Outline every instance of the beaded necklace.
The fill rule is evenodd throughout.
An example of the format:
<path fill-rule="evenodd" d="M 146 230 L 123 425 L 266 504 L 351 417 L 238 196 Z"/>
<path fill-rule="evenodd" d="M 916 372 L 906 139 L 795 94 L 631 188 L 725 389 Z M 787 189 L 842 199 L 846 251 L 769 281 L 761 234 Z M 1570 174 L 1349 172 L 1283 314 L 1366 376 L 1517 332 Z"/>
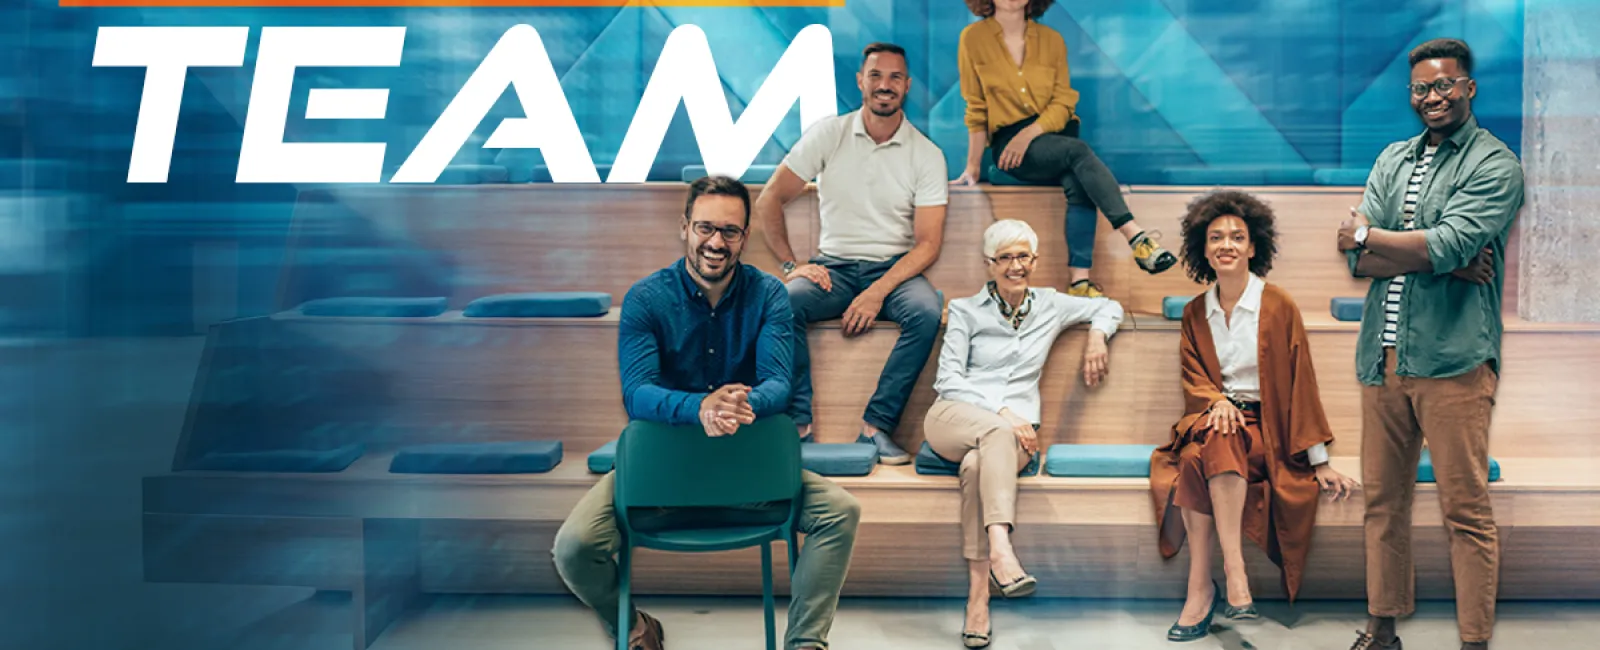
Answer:
<path fill-rule="evenodd" d="M 1020 329 L 1021 324 L 1031 310 L 1031 304 L 1033 293 L 1031 289 L 1027 290 L 1024 299 L 1019 307 L 1013 309 L 1003 298 L 1000 294 L 995 281 L 989 281 L 986 286 L 990 296 L 994 298 L 1003 317 L 1011 323 L 1014 329 Z"/>

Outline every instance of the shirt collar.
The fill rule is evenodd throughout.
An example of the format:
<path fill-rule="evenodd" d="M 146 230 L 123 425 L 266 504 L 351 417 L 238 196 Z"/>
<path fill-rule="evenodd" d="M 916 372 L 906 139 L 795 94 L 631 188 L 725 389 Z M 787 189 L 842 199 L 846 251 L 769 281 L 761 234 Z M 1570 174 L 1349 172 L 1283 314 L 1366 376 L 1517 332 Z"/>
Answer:
<path fill-rule="evenodd" d="M 892 137 L 882 144 L 895 144 L 904 145 L 912 127 L 902 105 L 900 123 Z M 864 137 L 871 138 L 864 125 L 864 113 L 866 109 L 864 105 L 856 111 L 852 123 L 852 129 L 854 134 Z"/>
<path fill-rule="evenodd" d="M 1440 143 L 1442 149 L 1446 144 L 1458 151 L 1465 148 L 1479 129 L 1475 115 L 1473 115 L 1445 140 Z M 1414 160 L 1420 158 L 1428 144 L 1428 133 L 1425 129 L 1422 134 L 1413 138 L 1407 151 L 1407 160 Z"/>
<path fill-rule="evenodd" d="M 1235 308 L 1259 314 L 1265 283 L 1262 279 L 1254 274 L 1249 274 L 1246 287 Z M 1206 304 L 1208 317 L 1213 314 L 1219 315 L 1223 314 L 1218 296 L 1219 287 L 1215 286 L 1206 292 Z"/>
<path fill-rule="evenodd" d="M 972 297 L 979 299 L 979 307 L 987 307 L 996 304 L 997 300 L 988 291 L 988 282 Z M 1030 286 L 1027 290 L 1029 295 L 1035 295 L 1036 289 Z"/>
<path fill-rule="evenodd" d="M 703 295 L 703 291 L 689 272 L 687 267 L 688 261 L 686 256 L 681 258 L 672 267 L 686 298 L 692 300 L 698 300 L 703 303 L 709 304 L 707 298 Z M 733 278 L 722 298 L 721 304 L 726 304 L 731 299 L 738 295 L 740 287 L 744 284 L 746 274 L 740 271 L 741 264 L 735 264 L 731 271 Z"/>

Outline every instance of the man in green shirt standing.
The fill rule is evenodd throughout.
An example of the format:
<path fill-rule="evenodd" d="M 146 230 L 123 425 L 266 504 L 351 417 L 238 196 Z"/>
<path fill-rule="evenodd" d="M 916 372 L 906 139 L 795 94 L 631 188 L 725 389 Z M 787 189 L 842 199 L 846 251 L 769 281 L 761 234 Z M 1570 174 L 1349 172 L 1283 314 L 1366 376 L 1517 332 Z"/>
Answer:
<path fill-rule="evenodd" d="M 1360 207 L 1338 229 L 1338 249 L 1347 253 L 1352 274 L 1371 279 L 1358 341 L 1356 365 L 1363 392 L 1362 476 L 1366 498 L 1365 545 L 1370 620 L 1351 650 L 1401 650 L 1394 619 L 1414 612 L 1414 571 L 1411 544 L 1412 510 L 1418 464 L 1424 440 L 1431 454 L 1450 545 L 1462 650 L 1485 649 L 1492 634 L 1499 572 L 1499 541 L 1488 489 L 1488 431 L 1500 366 L 1504 264 L 1508 235 L 1523 200 L 1523 173 L 1519 160 L 1505 144 L 1477 124 L 1470 107 L 1476 92 L 1470 48 L 1458 39 L 1436 39 L 1411 51 L 1410 103 L 1427 128 L 1422 135 L 1388 146 L 1373 165 Z"/>

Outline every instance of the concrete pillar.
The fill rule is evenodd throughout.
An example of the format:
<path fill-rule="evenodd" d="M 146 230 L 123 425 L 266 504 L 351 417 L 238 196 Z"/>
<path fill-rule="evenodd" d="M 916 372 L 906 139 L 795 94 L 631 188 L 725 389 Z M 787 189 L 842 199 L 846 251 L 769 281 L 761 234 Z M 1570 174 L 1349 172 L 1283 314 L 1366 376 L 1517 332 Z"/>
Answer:
<path fill-rule="evenodd" d="M 1525 320 L 1547 322 L 1600 322 L 1600 42 L 1594 35 L 1600 23 L 1600 3 L 1589 0 L 1525 0 L 1523 161 L 1526 181 L 1526 203 L 1520 218 L 1516 297 L 1518 314 Z"/>

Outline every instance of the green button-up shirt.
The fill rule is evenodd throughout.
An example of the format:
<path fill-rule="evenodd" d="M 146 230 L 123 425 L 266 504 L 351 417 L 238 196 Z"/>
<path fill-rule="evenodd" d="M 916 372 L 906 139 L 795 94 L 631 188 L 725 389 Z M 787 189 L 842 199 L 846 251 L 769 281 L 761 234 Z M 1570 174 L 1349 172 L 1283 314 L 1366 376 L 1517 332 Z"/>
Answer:
<path fill-rule="evenodd" d="M 1501 317 L 1505 254 L 1509 232 L 1524 199 L 1522 164 L 1504 143 L 1477 125 L 1476 118 L 1472 118 L 1441 143 L 1422 182 L 1415 215 L 1415 228 L 1424 230 L 1432 271 L 1409 274 L 1403 285 L 1396 347 L 1397 375 L 1440 379 L 1460 375 L 1487 361 L 1498 373 L 1503 325 Z M 1378 157 L 1370 174 L 1360 207 L 1373 227 L 1388 230 L 1404 230 L 1404 198 L 1414 166 L 1424 152 L 1427 134 L 1389 145 Z M 1357 349 L 1356 367 L 1359 380 L 1366 385 L 1382 385 L 1384 377 L 1382 337 L 1385 324 L 1385 304 L 1390 278 L 1373 278 L 1366 298 Z M 1450 275 L 1468 265 L 1484 247 L 1493 249 L 1494 279 L 1483 286 Z M 1349 251 L 1348 260 L 1353 275 L 1361 252 Z"/>

